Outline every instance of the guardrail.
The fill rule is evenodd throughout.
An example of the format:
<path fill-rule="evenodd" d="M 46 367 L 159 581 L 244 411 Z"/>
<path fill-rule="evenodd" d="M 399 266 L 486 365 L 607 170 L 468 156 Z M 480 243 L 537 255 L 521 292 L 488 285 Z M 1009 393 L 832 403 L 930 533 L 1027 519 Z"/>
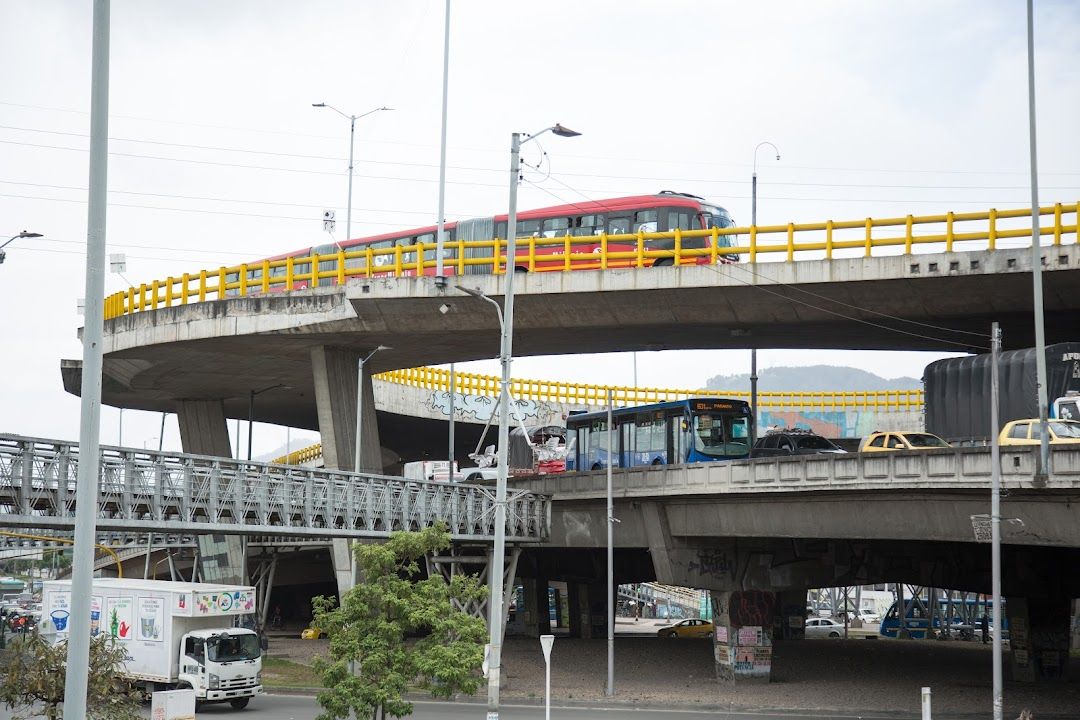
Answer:
<path fill-rule="evenodd" d="M 942 243 L 947 253 L 957 248 L 994 250 L 1000 240 L 1032 237 L 1031 226 L 998 227 L 998 222 L 1030 218 L 1031 209 L 991 211 L 810 223 L 795 223 L 703 230 L 588 236 L 520 237 L 515 267 L 538 272 L 559 272 L 583 269 L 643 268 L 668 259 L 674 265 L 711 263 L 743 256 L 752 264 L 759 262 L 759 256 L 782 256 L 783 260 L 834 258 L 836 251 L 871 257 L 874 250 L 901 248 L 908 255 L 917 247 Z M 435 244 L 420 244 L 285 258 L 186 273 L 134 287 L 106 297 L 104 313 L 107 319 L 143 311 L 229 297 L 338 284 L 355 277 L 406 277 L 435 273 Z M 506 240 L 488 240 L 459 240 L 445 243 L 445 265 L 453 275 L 506 272 Z M 1077 204 L 1040 207 L 1039 215 L 1053 217 L 1051 226 L 1040 225 L 1040 236 L 1052 236 L 1055 246 L 1077 238 Z M 706 247 L 686 248 L 683 242 L 704 239 Z M 670 241 L 671 249 L 652 249 Z M 761 236 L 780 239 L 761 243 Z M 1064 222 L 1072 214 L 1072 224 Z M 916 228 L 927 229 L 918 235 Z"/>
<path fill-rule="evenodd" d="M 751 393 L 744 391 L 658 388 L 583 384 L 544 380 L 512 379 L 511 394 L 515 399 L 554 402 L 570 405 L 604 406 L 607 402 L 607 391 L 612 390 L 614 403 L 619 406 L 632 406 L 677 400 L 689 397 L 721 397 L 749 400 Z M 883 390 L 879 391 L 758 391 L 758 408 L 778 410 L 852 410 L 917 411 L 923 408 L 923 390 Z M 376 379 L 408 386 L 449 392 L 449 370 L 429 367 L 420 367 L 385 372 L 375 375 Z M 498 396 L 500 377 L 455 371 L 455 392 L 460 394 Z"/>
<path fill-rule="evenodd" d="M 386 537 L 394 531 L 418 529 L 442 520 L 454 539 L 488 541 L 494 536 L 494 497 L 488 488 L 458 484 L 419 482 L 392 477 L 270 465 L 203 456 L 103 447 L 96 509 L 99 529 L 108 530 L 142 530 L 160 533 L 232 533 L 305 537 Z M 74 526 L 79 454 L 77 443 L 0 434 L 0 526 L 66 528 Z M 519 542 L 541 542 L 549 537 L 550 496 L 528 492 L 513 492 L 508 502 L 506 536 Z"/>

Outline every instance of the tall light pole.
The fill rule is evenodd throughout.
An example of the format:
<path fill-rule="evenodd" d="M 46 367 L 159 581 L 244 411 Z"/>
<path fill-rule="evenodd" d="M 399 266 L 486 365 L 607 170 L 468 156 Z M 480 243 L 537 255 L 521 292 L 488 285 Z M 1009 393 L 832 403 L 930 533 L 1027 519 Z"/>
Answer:
<path fill-rule="evenodd" d="M 1042 276 L 1041 239 L 1038 187 L 1033 36 L 1033 0 L 1027 0 L 1027 49 L 1028 71 L 1029 145 L 1030 167 L 1032 238 L 1032 257 L 1034 321 L 1036 352 L 1037 394 L 1040 429 L 1040 458 L 1037 474 L 1044 475 L 1049 473 L 1048 401 Z"/>
<path fill-rule="evenodd" d="M 3 249 L 12 242 L 17 239 L 26 238 L 38 238 L 43 236 L 39 233 L 26 231 L 24 231 L 12 236 L 2 244 L 0 244 L 0 264 L 2 264 L 6 256 L 6 252 Z"/>
<path fill-rule="evenodd" d="M 353 160 L 354 154 L 355 121 L 359 119 L 380 111 L 388 111 L 393 109 L 386 107 L 379 107 L 359 115 L 349 115 L 325 103 L 315 103 L 311 106 L 321 108 L 327 108 L 332 110 L 350 121 L 350 149 L 348 175 L 347 222 L 346 229 L 346 240 L 351 239 L 351 221 L 353 172 L 354 164 Z"/>
<path fill-rule="evenodd" d="M 356 417 L 354 460 L 354 473 L 360 473 L 363 467 L 362 462 L 363 418 L 364 374 L 364 365 L 379 351 L 393 349 L 387 346 L 379 345 L 358 361 Z M 381 464 L 377 471 L 382 470 Z"/>
<path fill-rule="evenodd" d="M 269 391 L 277 389 L 289 389 L 287 385 L 279 383 L 257 390 L 252 389 L 249 393 L 247 453 L 247 461 L 250 462 L 252 458 L 253 418 L 254 412 L 254 401 L 256 396 Z"/>
<path fill-rule="evenodd" d="M 992 487 L 991 498 L 992 588 L 992 608 L 994 628 L 992 670 L 993 679 L 992 714 L 993 720 L 1002 720 L 1003 714 L 1002 636 L 1001 599 L 1000 475 L 999 418 L 999 374 L 998 361 L 1001 343 L 1001 333 L 997 322 L 993 322 L 991 335 L 992 349 L 991 390 L 991 461 Z M 982 611 L 985 615 L 985 604 Z"/>
<path fill-rule="evenodd" d="M 95 0 L 93 7 L 93 30 L 91 72 L 91 120 L 89 152 L 87 247 L 85 279 L 85 324 L 83 334 L 83 367 L 81 391 L 79 463 L 77 480 L 71 603 L 64 689 L 65 713 L 70 718 L 85 718 L 87 708 L 88 667 L 90 643 L 90 618 L 100 463 L 100 421 L 103 355 L 104 291 L 107 203 L 110 15 L 110 0 Z"/>
<path fill-rule="evenodd" d="M 755 445 L 757 430 L 757 350 L 755 346 L 751 351 L 751 373 L 750 377 L 751 387 L 751 396 L 750 400 L 752 420 L 750 430 L 750 446 Z M 776 146 L 768 141 L 762 141 L 755 146 L 754 155 L 752 181 L 752 211 L 751 225 L 756 227 L 757 221 L 756 217 L 757 211 L 757 176 L 756 167 L 758 151 L 762 146 L 769 146 L 776 154 L 776 160 L 780 161 L 780 153 Z"/>
<path fill-rule="evenodd" d="M 520 149 L 522 145 L 549 131 L 561 137 L 574 137 L 582 134 L 556 124 L 523 138 L 521 133 L 512 133 L 511 146 L 509 205 L 507 223 L 507 244 L 505 270 L 505 283 L 500 346 L 501 380 L 498 445 L 498 467 L 495 508 L 495 539 L 489 578 L 490 597 L 489 602 L 489 640 L 490 646 L 488 682 L 488 720 L 498 720 L 501 662 L 502 629 L 504 618 L 502 585 L 504 570 L 508 441 L 514 298 L 514 284 L 516 252 L 517 193 L 520 169 Z"/>
<path fill-rule="evenodd" d="M 446 140 L 447 136 L 448 92 L 450 21 L 450 0 L 445 0 L 444 44 L 441 129 L 437 219 L 436 252 L 436 283 L 438 287 L 445 287 L 446 282 L 444 272 L 445 218 Z M 451 429 L 453 426 L 453 420 L 451 416 Z M 451 465 L 454 460 L 451 455 Z"/>

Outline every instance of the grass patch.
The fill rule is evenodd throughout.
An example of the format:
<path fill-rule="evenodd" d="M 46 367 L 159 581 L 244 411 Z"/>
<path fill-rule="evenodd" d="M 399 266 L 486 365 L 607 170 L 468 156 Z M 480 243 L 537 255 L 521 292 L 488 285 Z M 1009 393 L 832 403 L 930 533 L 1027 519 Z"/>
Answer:
<path fill-rule="evenodd" d="M 271 688 L 296 688 L 305 687 L 318 688 L 322 686 L 320 679 L 311 667 L 295 662 L 271 656 L 263 657 L 262 668 L 262 677 L 264 686 Z"/>

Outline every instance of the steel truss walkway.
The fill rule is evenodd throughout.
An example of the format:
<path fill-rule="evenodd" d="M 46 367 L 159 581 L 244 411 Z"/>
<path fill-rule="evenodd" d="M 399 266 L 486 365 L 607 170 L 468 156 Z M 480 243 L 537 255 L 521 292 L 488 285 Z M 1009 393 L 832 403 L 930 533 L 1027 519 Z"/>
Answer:
<path fill-rule="evenodd" d="M 494 534 L 494 495 L 487 488 L 455 484 L 414 482 L 392 477 L 270 465 L 219 458 L 103 446 L 97 504 L 98 530 L 111 534 L 146 532 L 176 535 L 218 533 L 286 537 L 295 541 L 322 538 L 381 538 L 400 530 L 415 530 L 443 520 L 455 541 L 490 541 Z M 74 528 L 78 443 L 0 434 L 0 527 L 69 529 Z M 550 497 L 539 493 L 511 492 L 507 502 L 507 541 L 521 543 L 543 542 L 549 537 Z"/>

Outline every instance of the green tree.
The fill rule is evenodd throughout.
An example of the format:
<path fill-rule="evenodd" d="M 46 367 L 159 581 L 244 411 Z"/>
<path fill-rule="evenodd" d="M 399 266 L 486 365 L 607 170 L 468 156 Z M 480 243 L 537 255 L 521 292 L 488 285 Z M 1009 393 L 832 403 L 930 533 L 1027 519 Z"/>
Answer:
<path fill-rule="evenodd" d="M 317 658 L 314 665 L 326 688 L 316 696 L 324 711 L 318 720 L 339 720 L 355 712 L 357 717 L 383 718 L 410 715 L 414 706 L 402 697 L 410 687 L 428 690 L 433 696 L 448 698 L 457 693 L 474 694 L 481 682 L 479 671 L 487 634 L 485 621 L 459 609 L 464 604 L 484 597 L 488 592 L 475 576 L 455 575 L 449 583 L 439 575 L 420 580 L 419 559 L 450 546 L 450 538 L 445 526 L 434 526 L 418 532 L 395 532 L 385 544 L 356 544 L 352 550 L 364 580 L 344 595 L 341 605 L 336 607 L 335 599 L 323 597 L 313 600 L 314 624 L 330 636 L 330 659 Z M 405 641 L 407 636 L 419 636 L 418 640 Z"/>
<path fill-rule="evenodd" d="M 60 707 L 64 694 L 67 645 L 66 641 L 53 645 L 35 632 L 14 639 L 0 663 L 0 701 L 10 709 L 17 711 L 12 720 L 46 717 L 49 720 L 59 720 L 64 716 Z M 87 720 L 138 720 L 138 698 L 126 683 L 119 678 L 127 654 L 125 648 L 109 636 L 102 634 L 94 638 L 90 643 L 87 707 Z"/>

